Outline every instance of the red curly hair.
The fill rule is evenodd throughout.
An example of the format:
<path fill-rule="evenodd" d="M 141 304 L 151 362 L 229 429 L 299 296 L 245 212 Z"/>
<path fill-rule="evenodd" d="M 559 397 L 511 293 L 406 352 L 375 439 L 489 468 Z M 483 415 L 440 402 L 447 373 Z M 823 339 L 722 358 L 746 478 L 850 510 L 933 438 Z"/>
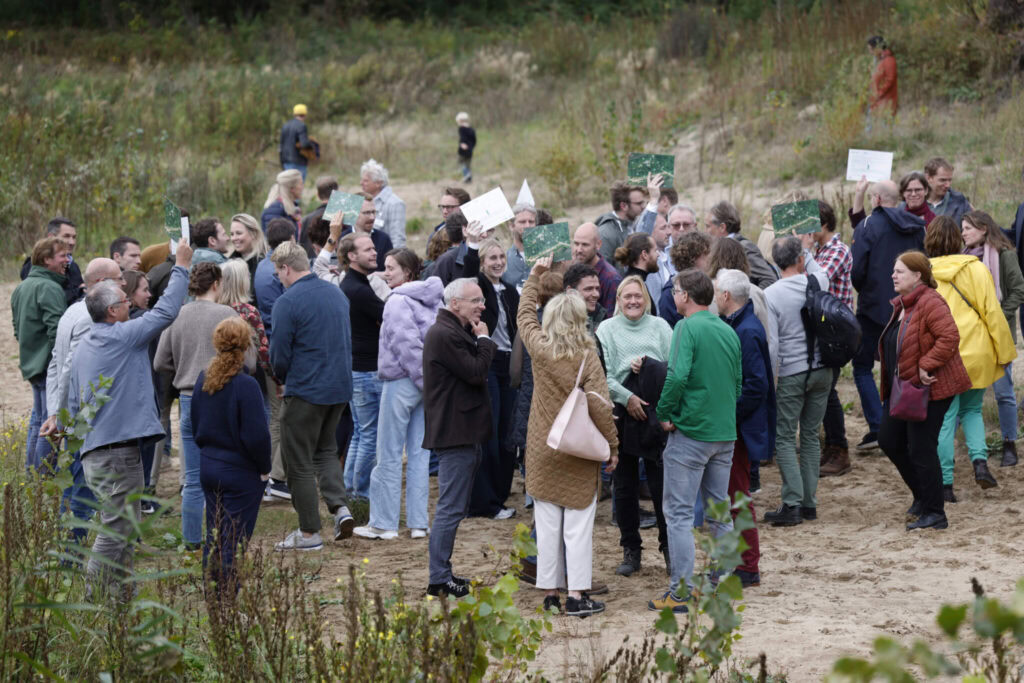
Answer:
<path fill-rule="evenodd" d="M 228 318 L 219 323 L 213 332 L 213 344 L 218 354 L 213 358 L 207 368 L 202 390 L 211 395 L 223 388 L 243 367 L 245 354 L 252 342 L 252 328 L 240 318 Z"/>

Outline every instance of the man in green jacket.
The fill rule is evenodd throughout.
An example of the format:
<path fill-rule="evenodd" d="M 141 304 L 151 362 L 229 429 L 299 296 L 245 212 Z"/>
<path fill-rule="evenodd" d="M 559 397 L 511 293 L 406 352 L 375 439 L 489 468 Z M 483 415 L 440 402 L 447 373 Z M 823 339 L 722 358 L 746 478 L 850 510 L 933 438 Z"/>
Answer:
<path fill-rule="evenodd" d="M 37 468 L 51 455 L 51 449 L 47 440 L 39 437 L 40 426 L 47 416 L 46 405 L 46 373 L 54 345 L 59 321 L 66 308 L 64 289 L 69 250 L 66 244 L 57 237 L 51 236 L 40 240 L 34 245 L 31 261 L 32 266 L 26 278 L 16 287 L 11 299 L 14 333 L 19 345 L 19 364 L 23 378 L 31 383 L 33 394 L 33 408 L 30 419 L 26 448 L 26 468 Z M 46 461 L 51 467 L 56 463 Z"/>
<path fill-rule="evenodd" d="M 674 280 L 673 295 L 677 310 L 685 318 L 674 328 L 668 364 L 668 373 L 657 408 L 658 419 L 669 437 L 663 456 L 664 472 L 663 510 L 667 525 L 671 577 L 669 589 L 662 597 L 649 601 L 649 609 L 660 611 L 668 606 L 674 612 L 686 612 L 695 554 L 692 527 L 695 503 L 699 492 L 703 500 L 728 501 L 728 485 L 736 436 L 735 404 L 742 386 L 742 358 L 739 338 L 729 325 L 707 310 L 714 297 L 713 284 L 708 276 L 698 269 L 688 269 L 678 274 Z M 722 523 L 708 517 L 712 533 L 717 537 L 732 529 L 731 518 Z"/>

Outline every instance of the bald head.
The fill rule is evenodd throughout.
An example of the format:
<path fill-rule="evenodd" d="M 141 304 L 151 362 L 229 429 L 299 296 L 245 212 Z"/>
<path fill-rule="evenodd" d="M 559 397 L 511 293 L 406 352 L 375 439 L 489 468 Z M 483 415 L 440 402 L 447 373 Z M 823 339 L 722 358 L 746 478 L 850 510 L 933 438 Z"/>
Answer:
<path fill-rule="evenodd" d="M 601 241 L 597 227 L 594 223 L 586 222 L 577 227 L 572 237 L 572 256 L 574 262 L 594 266 L 598 260 L 598 251 L 601 245 Z"/>
<path fill-rule="evenodd" d="M 875 183 L 871 191 L 875 195 L 877 204 L 875 205 L 889 208 L 894 208 L 899 205 L 901 197 L 898 185 L 894 181 L 888 180 Z"/>
<path fill-rule="evenodd" d="M 123 282 L 121 269 L 114 260 L 107 258 L 95 258 L 89 262 L 82 277 L 87 290 L 97 283 L 106 280 L 111 280 L 118 284 Z"/>

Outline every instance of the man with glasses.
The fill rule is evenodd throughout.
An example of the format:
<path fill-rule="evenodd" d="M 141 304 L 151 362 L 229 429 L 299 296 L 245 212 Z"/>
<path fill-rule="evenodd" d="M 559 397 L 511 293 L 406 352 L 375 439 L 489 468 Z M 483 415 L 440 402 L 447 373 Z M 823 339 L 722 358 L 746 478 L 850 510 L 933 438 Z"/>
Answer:
<path fill-rule="evenodd" d="M 610 189 L 612 211 L 602 215 L 595 221 L 601 241 L 600 252 L 608 263 L 615 263 L 614 254 L 615 250 L 624 243 L 625 239 L 633 230 L 636 220 L 641 214 L 647 204 L 647 194 L 643 187 L 632 186 L 618 180 Z"/>
<path fill-rule="evenodd" d="M 183 240 L 177 247 L 174 266 L 166 289 L 155 307 L 137 318 L 129 320 L 130 304 L 119 283 L 113 280 L 97 282 L 87 293 L 85 303 L 92 325 L 73 353 L 68 390 L 68 410 L 74 416 L 83 405 L 94 402 L 93 393 L 101 377 L 114 380 L 106 392 L 110 399 L 97 412 L 81 449 L 85 479 L 97 500 L 103 531 L 97 535 L 87 569 L 89 596 L 100 597 L 109 594 L 115 583 L 128 577 L 133 567 L 133 541 L 141 516 L 140 502 L 137 496 L 145 489 L 140 446 L 164 436 L 154 395 L 149 346 L 175 319 L 185 298 L 193 251 Z M 131 600 L 136 584 L 126 581 L 118 587 L 120 600 Z"/>
<path fill-rule="evenodd" d="M 441 216 L 441 222 L 434 227 L 428 240 L 427 251 L 429 252 L 430 246 L 430 242 L 435 239 L 440 239 L 444 235 L 443 230 L 448 216 L 462 205 L 470 201 L 470 195 L 465 189 L 454 187 L 448 187 L 443 190 L 442 196 L 437 206 Z"/>
<path fill-rule="evenodd" d="M 386 254 L 393 249 L 393 242 L 387 233 L 374 227 L 377 214 L 377 210 L 372 198 L 368 193 L 360 192 L 355 194 L 362 197 L 364 201 L 355 222 L 354 228 L 345 227 L 340 234 L 342 238 L 353 231 L 356 235 L 365 234 L 369 236 L 376 252 L 376 271 L 383 271 Z"/>

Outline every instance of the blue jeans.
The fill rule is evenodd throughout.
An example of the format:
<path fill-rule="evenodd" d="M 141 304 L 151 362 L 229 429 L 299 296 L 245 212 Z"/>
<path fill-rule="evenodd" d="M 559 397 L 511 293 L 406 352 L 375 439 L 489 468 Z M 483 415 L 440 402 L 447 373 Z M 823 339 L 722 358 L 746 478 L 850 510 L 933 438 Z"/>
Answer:
<path fill-rule="evenodd" d="M 428 504 L 429 477 L 428 472 L 429 451 L 423 448 L 424 426 L 423 394 L 409 378 L 383 381 L 380 397 L 380 423 L 382 428 L 377 431 L 377 461 L 371 472 L 369 489 L 370 509 L 369 525 L 379 529 L 398 530 L 401 502 L 403 448 L 407 455 L 406 512 L 406 526 L 412 529 L 427 529 L 429 525 Z"/>
<path fill-rule="evenodd" d="M 186 543 L 198 545 L 202 542 L 202 530 L 205 499 L 200 480 L 200 451 L 193 438 L 190 410 L 192 396 L 182 393 L 179 398 L 182 461 L 184 470 L 184 486 L 182 492 L 182 531 L 183 539 Z"/>
<path fill-rule="evenodd" d="M 664 483 L 662 505 L 666 521 L 671 567 L 670 589 L 680 598 L 686 598 L 681 582 L 685 580 L 688 588 L 691 584 L 695 554 L 693 535 L 694 508 L 698 498 L 712 502 L 727 501 L 729 480 L 735 441 L 717 442 L 702 442 L 689 438 L 677 430 L 670 433 L 663 457 L 663 469 Z M 712 534 L 717 538 L 732 529 L 732 520 L 722 523 L 707 517 Z"/>
<path fill-rule="evenodd" d="M 882 413 L 881 400 L 873 374 L 873 369 L 880 336 L 883 328 L 872 320 L 864 316 L 858 315 L 857 319 L 861 326 L 862 332 L 862 338 L 861 345 L 852 361 L 854 379 L 860 399 L 865 420 L 868 425 L 869 432 L 877 435 L 881 423 Z"/>
<path fill-rule="evenodd" d="M 301 174 L 303 181 L 305 181 L 307 172 L 307 165 L 303 164 L 289 163 L 282 163 L 282 170 L 299 170 Z"/>
<path fill-rule="evenodd" d="M 95 509 L 95 497 L 85 480 L 85 475 L 81 460 L 80 452 L 74 452 L 73 460 L 69 468 L 73 478 L 73 485 L 64 490 L 62 501 L 62 511 L 69 510 L 76 519 L 85 522 L 89 521 L 92 517 Z M 88 529 L 75 525 L 72 529 L 72 536 L 76 544 L 83 544 L 88 534 Z"/>
<path fill-rule="evenodd" d="M 38 436 L 40 429 L 47 416 L 45 375 L 30 380 L 33 394 L 33 406 L 30 418 L 26 443 L 26 468 L 29 472 L 40 469 L 44 464 L 52 471 L 56 466 L 53 450 L 46 438 Z"/>
<path fill-rule="evenodd" d="M 1017 403 L 1012 378 L 1012 363 L 1006 365 L 1003 377 L 997 380 L 992 386 L 997 402 L 999 420 L 1002 437 L 1005 441 L 1013 441 L 1017 440 L 1018 428 Z"/>
<path fill-rule="evenodd" d="M 353 379 L 353 396 L 350 404 L 353 420 L 353 432 L 346 460 L 345 473 L 345 485 L 356 497 L 369 498 L 370 478 L 376 460 L 378 415 L 381 397 L 381 382 L 377 378 L 377 372 L 354 371 L 352 375 Z"/>

